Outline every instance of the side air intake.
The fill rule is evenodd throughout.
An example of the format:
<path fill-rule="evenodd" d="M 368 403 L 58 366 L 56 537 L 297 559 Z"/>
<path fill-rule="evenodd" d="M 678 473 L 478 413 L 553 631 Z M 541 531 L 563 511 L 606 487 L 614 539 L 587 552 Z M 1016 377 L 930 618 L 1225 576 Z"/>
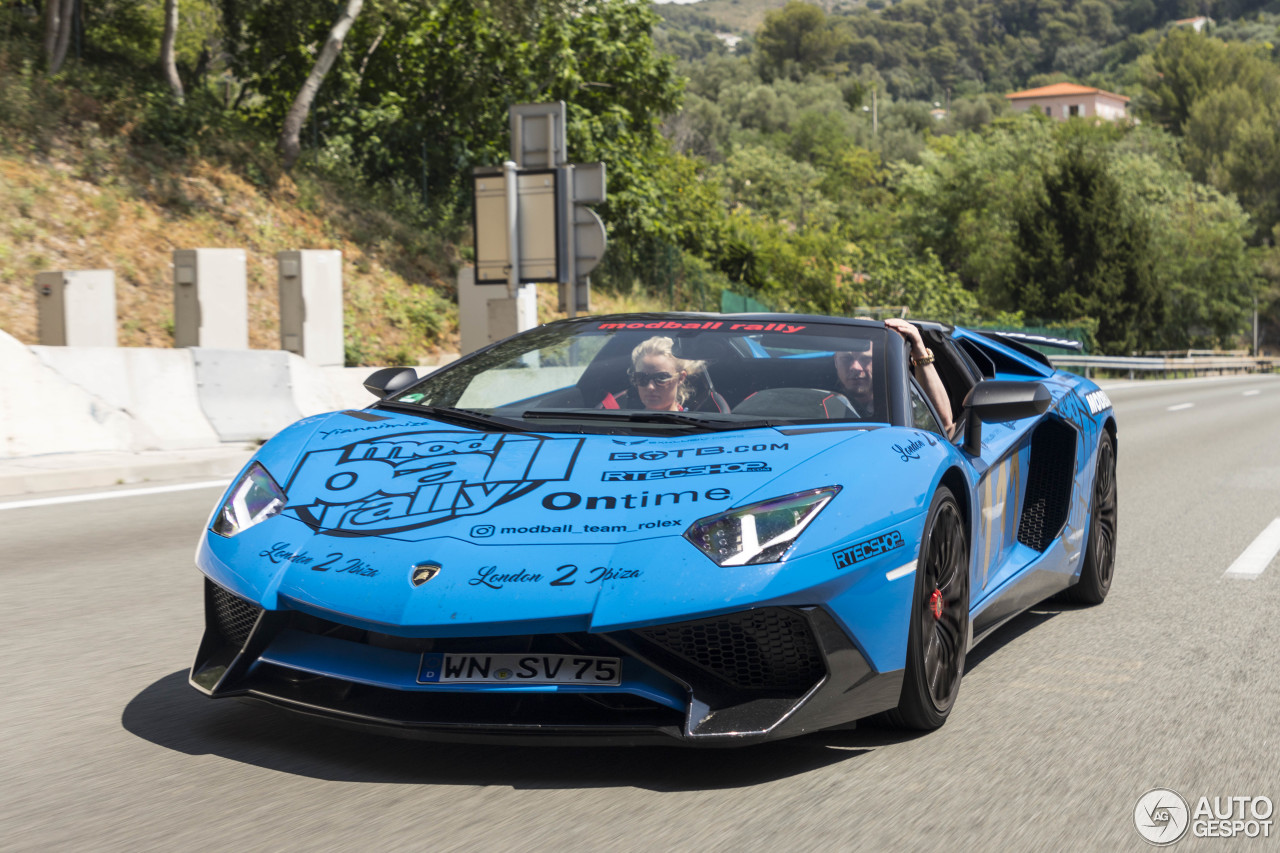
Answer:
<path fill-rule="evenodd" d="M 1027 488 L 1018 530 L 1018 542 L 1038 551 L 1044 551 L 1060 533 L 1066 521 L 1069 510 L 1074 467 L 1077 435 L 1074 429 L 1063 422 L 1050 418 L 1041 423 L 1036 429 L 1032 439 Z"/>

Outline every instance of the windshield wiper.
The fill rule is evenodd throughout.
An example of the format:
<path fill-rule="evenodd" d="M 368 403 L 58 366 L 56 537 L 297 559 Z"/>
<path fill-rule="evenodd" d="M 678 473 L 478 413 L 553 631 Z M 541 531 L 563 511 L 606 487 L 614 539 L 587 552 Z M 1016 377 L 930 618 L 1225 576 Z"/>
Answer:
<path fill-rule="evenodd" d="M 509 419 L 496 417 L 469 410 L 404 403 L 397 401 L 381 401 L 375 404 L 375 408 L 385 408 L 408 414 L 423 416 L 491 431 L 504 431 L 521 432 L 528 431 L 526 427 L 518 422 Z"/>
<path fill-rule="evenodd" d="M 762 426 L 771 426 L 778 425 L 771 422 L 758 420 L 744 421 L 728 421 L 709 418 L 681 412 L 644 410 L 529 410 L 523 413 L 522 417 L 527 420 L 540 420 L 547 419 L 621 421 L 631 423 L 657 423 L 676 424 L 710 430 L 738 430 Z"/>

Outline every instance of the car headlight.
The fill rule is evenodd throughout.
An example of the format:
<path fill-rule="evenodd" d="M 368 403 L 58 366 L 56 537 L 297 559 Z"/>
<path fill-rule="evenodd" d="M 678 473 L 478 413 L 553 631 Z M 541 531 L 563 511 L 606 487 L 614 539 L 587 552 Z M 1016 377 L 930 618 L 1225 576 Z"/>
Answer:
<path fill-rule="evenodd" d="M 225 537 L 231 537 L 258 524 L 279 513 L 285 506 L 287 496 L 261 464 L 254 462 L 234 486 L 216 515 L 211 528 L 213 532 Z"/>
<path fill-rule="evenodd" d="M 719 566 L 732 566 L 774 562 L 780 560 L 805 528 L 840 490 L 840 486 L 832 486 L 770 499 L 695 521 L 683 535 Z"/>

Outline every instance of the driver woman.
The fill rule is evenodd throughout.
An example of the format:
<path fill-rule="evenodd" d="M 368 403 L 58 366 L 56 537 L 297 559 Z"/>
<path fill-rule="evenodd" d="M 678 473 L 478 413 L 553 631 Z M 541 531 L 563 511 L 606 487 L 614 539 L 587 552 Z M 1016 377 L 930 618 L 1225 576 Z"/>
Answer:
<path fill-rule="evenodd" d="M 690 374 L 704 368 L 703 361 L 677 358 L 673 353 L 674 339 L 664 336 L 653 336 L 642 342 L 633 349 L 631 356 L 632 367 L 627 371 L 629 382 L 634 388 L 616 396 L 609 393 L 601 404 L 602 408 L 634 408 L 636 396 L 644 409 L 662 411 L 685 411 L 684 404 L 693 392 L 688 380 Z"/>
<path fill-rule="evenodd" d="M 690 372 L 701 368 L 701 362 L 677 358 L 673 353 L 674 339 L 664 336 L 654 336 L 642 342 L 632 352 L 632 369 L 628 372 L 630 381 L 635 386 L 645 410 L 684 411 L 684 405 L 692 392 L 687 380 Z"/>

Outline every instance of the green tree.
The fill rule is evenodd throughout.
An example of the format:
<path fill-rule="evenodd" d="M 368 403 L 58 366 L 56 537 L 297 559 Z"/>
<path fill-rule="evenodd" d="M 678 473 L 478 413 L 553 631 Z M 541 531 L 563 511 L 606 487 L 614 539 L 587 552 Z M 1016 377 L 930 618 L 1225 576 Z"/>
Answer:
<path fill-rule="evenodd" d="M 1192 105 L 1186 122 L 1185 157 L 1189 169 L 1194 176 L 1225 192 L 1233 193 L 1255 221 L 1255 240 L 1265 237 L 1280 219 L 1280 69 L 1273 67 L 1263 84 L 1252 90 L 1234 84 L 1206 94 Z"/>
<path fill-rule="evenodd" d="M 835 284 L 830 312 L 847 316 L 856 315 L 863 307 L 900 306 L 907 308 L 910 316 L 954 323 L 973 323 L 979 316 L 977 296 L 963 287 L 958 276 L 944 269 L 938 258 L 929 249 L 919 253 L 907 251 L 899 246 L 879 244 L 849 244 L 847 261 L 839 267 L 841 274 Z"/>
<path fill-rule="evenodd" d="M 766 80 L 789 76 L 799 76 L 827 69 L 847 40 L 844 33 L 831 25 L 821 7 L 799 0 L 790 0 L 785 7 L 767 13 L 763 24 L 756 34 L 755 44 L 761 72 Z"/>
<path fill-rule="evenodd" d="M 1198 342 L 1226 342 L 1239 332 L 1254 280 L 1244 237 L 1251 228 L 1240 206 L 1211 188 L 1195 183 L 1178 162 L 1176 141 L 1158 129 L 1052 122 L 1032 114 L 998 120 L 981 132 L 935 139 L 919 165 L 899 167 L 895 186 L 903 206 L 902 229 L 918 250 L 933 249 L 946 270 L 954 270 L 987 310 L 1018 312 L 1042 320 L 1090 318 L 1098 322 L 1098 341 L 1105 351 L 1118 353 Z"/>
<path fill-rule="evenodd" d="M 318 94 L 300 138 L 319 163 L 342 168 L 360 180 L 419 188 L 436 214 L 462 223 L 470 205 L 471 167 L 499 163 L 508 156 L 508 108 L 512 103 L 564 100 L 567 106 L 569 155 L 580 161 L 606 160 L 610 171 L 610 224 L 630 231 L 656 218 L 630 208 L 633 183 L 654 180 L 646 165 L 660 142 L 659 119 L 677 108 L 682 90 L 671 58 L 656 53 L 650 33 L 657 16 L 645 6 L 620 0 L 440 0 L 431 4 L 383 3 L 370 6 L 355 22 Z M 326 39 L 331 23 L 332 4 L 313 0 L 236 0 L 238 54 L 236 68 L 257 94 L 245 104 L 262 126 L 278 128 L 314 62 L 312 51 Z"/>
<path fill-rule="evenodd" d="M 1138 107 L 1175 134 L 1183 134 L 1195 103 L 1205 97 L 1233 86 L 1242 87 L 1245 91 L 1274 90 L 1276 68 L 1258 56 L 1256 47 L 1242 44 L 1229 44 L 1186 28 L 1176 28 L 1157 46 L 1153 54 L 1142 63 L 1144 93 L 1138 102 Z"/>
<path fill-rule="evenodd" d="M 1100 139 L 1076 125 L 1064 134 L 1053 169 L 1043 177 L 1043 192 L 1031 207 L 1020 212 L 1014 245 L 1016 250 L 1011 287 L 1013 302 L 1001 307 L 1021 309 L 1030 316 L 1049 318 L 1091 317 L 1098 320 L 1098 341 L 1110 352 L 1128 353 L 1154 340 L 1163 319 L 1148 252 L 1152 238 L 1144 220 L 1125 215 L 1122 184 L 1111 174 L 1107 160 L 1100 158 Z"/>
<path fill-rule="evenodd" d="M 715 174 L 724 181 L 728 203 L 744 205 L 767 219 L 787 223 L 799 228 L 814 227 L 830 228 L 834 226 L 834 206 L 821 191 L 823 176 L 815 167 L 805 162 L 799 162 L 781 153 L 762 146 L 743 146 L 731 153 L 725 163 Z"/>
<path fill-rule="evenodd" d="M 300 134 L 315 96 L 341 50 L 346 35 L 354 23 L 363 7 L 363 0 L 345 0 L 346 4 L 331 28 L 308 75 L 299 90 L 284 118 L 278 145 L 285 170 L 292 168 L 301 151 Z M 167 24 L 165 41 L 172 50 L 172 35 Z M 176 22 L 176 5 L 173 11 L 173 18 Z M 180 85 L 177 94 L 181 98 Z M 166 0 L 168 4 L 177 0 Z"/>

